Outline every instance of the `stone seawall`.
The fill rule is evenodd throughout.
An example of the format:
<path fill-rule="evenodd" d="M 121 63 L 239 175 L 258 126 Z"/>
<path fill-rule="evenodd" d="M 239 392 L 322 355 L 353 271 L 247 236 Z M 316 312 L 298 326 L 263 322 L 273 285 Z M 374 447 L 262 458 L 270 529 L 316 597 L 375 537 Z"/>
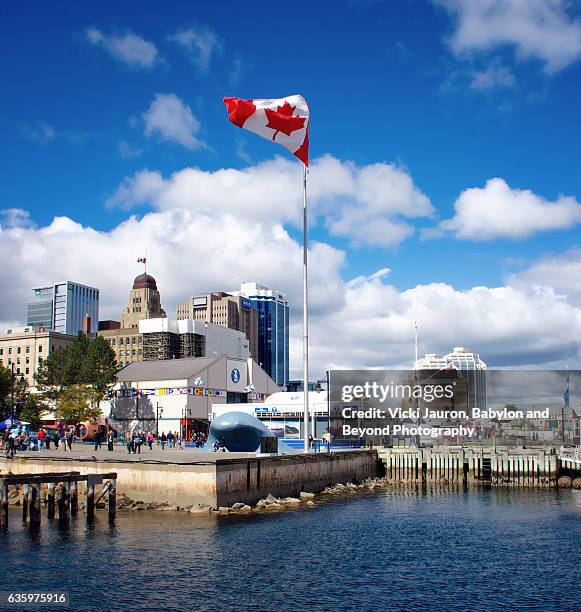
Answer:
<path fill-rule="evenodd" d="M 330 485 L 358 481 L 377 476 L 379 472 L 378 456 L 376 450 L 357 450 L 359 451 L 335 452 L 330 454 L 290 455 L 218 462 L 216 468 L 217 498 L 220 506 L 226 506 L 239 501 L 252 505 L 257 501 L 270 493 L 276 497 L 296 497 L 302 492 L 318 492 Z"/>
<path fill-rule="evenodd" d="M 220 459 L 213 455 L 209 459 L 174 462 L 167 460 L 117 461 L 113 459 L 102 458 L 18 456 L 13 460 L 0 459 L 0 474 L 15 474 L 78 471 L 82 474 L 116 472 L 118 493 L 147 502 L 165 503 L 182 506 L 194 504 L 203 504 L 213 507 L 226 506 L 238 502 L 253 504 L 270 493 L 278 497 L 298 495 L 301 491 L 317 492 L 329 485 L 357 481 L 376 476 L 380 467 L 376 450 L 354 451 L 307 455 L 300 454 L 271 457 L 247 457 Z"/>

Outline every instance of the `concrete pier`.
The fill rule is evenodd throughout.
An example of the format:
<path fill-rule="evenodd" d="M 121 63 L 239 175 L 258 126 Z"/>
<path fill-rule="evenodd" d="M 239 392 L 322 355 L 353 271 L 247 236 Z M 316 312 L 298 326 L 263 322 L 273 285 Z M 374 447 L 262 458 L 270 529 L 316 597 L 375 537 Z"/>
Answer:
<path fill-rule="evenodd" d="M 330 485 L 355 481 L 377 476 L 381 468 L 376 450 L 367 449 L 340 452 L 273 456 L 258 456 L 254 454 L 175 452 L 144 454 L 123 459 L 121 454 L 88 456 L 58 455 L 42 456 L 37 453 L 18 454 L 14 460 L 0 459 L 0 474 L 42 473 L 58 471 L 77 471 L 84 475 L 113 472 L 117 474 L 117 488 L 111 495 L 123 494 L 133 499 L 181 506 L 205 504 L 211 507 L 229 506 L 239 501 L 251 505 L 270 494 L 278 497 L 297 496 L 302 491 L 317 492 Z"/>
<path fill-rule="evenodd" d="M 394 482 L 424 482 L 435 483 L 442 482 L 462 484 L 480 483 L 496 486 L 543 488 L 556 486 L 559 468 L 557 457 L 553 449 L 488 448 L 439 447 L 423 449 L 410 448 L 377 448 L 379 456 L 385 467 L 387 478 Z"/>

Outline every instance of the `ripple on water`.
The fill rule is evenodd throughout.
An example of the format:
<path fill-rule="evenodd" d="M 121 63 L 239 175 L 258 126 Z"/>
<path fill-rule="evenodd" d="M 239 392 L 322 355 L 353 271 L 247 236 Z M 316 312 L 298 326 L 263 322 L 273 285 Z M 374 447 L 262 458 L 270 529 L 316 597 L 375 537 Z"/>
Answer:
<path fill-rule="evenodd" d="M 113 528 L 102 513 L 93 526 L 87 526 L 81 515 L 66 526 L 51 525 L 44 516 L 42 528 L 31 533 L 23 529 L 15 511 L 12 516 L 10 532 L 0 535 L 2 558 L 0 570 L 3 585 L 19 584 L 31 589 L 70 589 L 72 610 L 306 610 L 494 610 L 578 610 L 579 553 L 581 506 L 581 492 L 566 491 L 458 490 L 435 489 L 424 491 L 395 487 L 348 499 L 322 500 L 318 508 L 271 514 L 254 514 L 246 516 L 201 516 L 165 513 L 120 513 Z"/>

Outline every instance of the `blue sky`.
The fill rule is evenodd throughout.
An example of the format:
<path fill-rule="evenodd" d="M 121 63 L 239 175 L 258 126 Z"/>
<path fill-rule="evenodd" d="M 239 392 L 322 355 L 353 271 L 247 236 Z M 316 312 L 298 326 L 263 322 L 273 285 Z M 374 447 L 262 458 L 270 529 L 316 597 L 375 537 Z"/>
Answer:
<path fill-rule="evenodd" d="M 313 160 L 325 155 L 363 167 L 380 162 L 407 174 L 432 205 L 433 214 L 406 218 L 401 208 L 397 216 L 414 230 L 407 238 L 386 244 L 362 244 L 349 235 L 331 231 L 324 214 L 314 220 L 311 238 L 346 254 L 337 275 L 344 281 L 390 267 L 389 281 L 398 292 L 435 282 L 447 283 L 460 292 L 476 286 L 502 287 L 509 274 L 524 272 L 541 261 L 566 255 L 580 243 L 577 202 L 581 196 L 581 176 L 579 172 L 581 47 L 580 4 L 533 0 L 522 11 L 517 0 L 491 0 L 491 16 L 482 14 L 471 0 L 381 2 L 380 1 L 297 2 L 257 7 L 238 3 L 142 2 L 138 4 L 113 2 L 83 3 L 4 2 L 0 8 L 0 168 L 0 208 L 28 210 L 29 218 L 20 224 L 40 232 L 58 215 L 108 234 L 131 216 L 168 209 L 145 198 L 132 207 L 106 205 L 124 181 L 143 171 L 160 172 L 163 179 L 192 166 L 211 173 L 221 168 L 245 169 L 287 152 L 229 124 L 221 99 L 225 95 L 253 98 L 303 94 L 311 106 L 310 155 Z M 511 190 L 530 190 L 536 198 L 553 203 L 562 195 L 571 197 L 557 230 L 543 220 L 525 236 L 514 236 L 505 228 L 485 240 L 463 237 L 459 229 L 443 231 L 440 222 L 454 217 L 456 200 L 465 189 L 484 189 L 487 180 L 500 177 Z M 187 146 L 154 127 L 148 136 L 145 115 L 157 95 L 174 94 L 196 123 L 192 133 L 203 146 Z M 176 41 L 176 33 L 189 31 L 214 42 L 206 59 Z M 128 58 L 110 49 L 129 35 L 140 38 L 144 55 Z M 281 219 L 291 238 L 300 242 L 300 226 Z M 421 229 L 440 227 L 438 237 L 426 238 Z M 0 313 L 0 320 L 13 321 L 15 313 Z M 531 27 L 529 37 L 520 34 L 523 23 Z M 480 19 L 475 33 L 470 27 Z"/>

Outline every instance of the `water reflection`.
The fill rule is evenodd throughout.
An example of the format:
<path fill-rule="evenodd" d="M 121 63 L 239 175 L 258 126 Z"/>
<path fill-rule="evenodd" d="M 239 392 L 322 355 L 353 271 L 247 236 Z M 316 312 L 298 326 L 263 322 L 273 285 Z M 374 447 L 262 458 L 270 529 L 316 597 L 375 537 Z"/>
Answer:
<path fill-rule="evenodd" d="M 112 522 L 106 512 L 99 512 L 89 524 L 82 513 L 65 525 L 44 519 L 40 529 L 28 531 L 13 513 L 9 532 L 0 535 L 2 582 L 17 581 L 38 589 L 58 586 L 71 591 L 71 609 L 92 610 L 168 609 L 193 610 L 256 610 L 289 609 L 378 610 L 393 609 L 422 610 L 553 609 L 561 611 L 574 610 L 581 511 L 581 491 L 464 490 L 457 486 L 398 486 L 356 496 L 320 498 L 319 507 L 280 513 L 231 516 L 178 514 L 163 512 L 120 512 Z"/>

